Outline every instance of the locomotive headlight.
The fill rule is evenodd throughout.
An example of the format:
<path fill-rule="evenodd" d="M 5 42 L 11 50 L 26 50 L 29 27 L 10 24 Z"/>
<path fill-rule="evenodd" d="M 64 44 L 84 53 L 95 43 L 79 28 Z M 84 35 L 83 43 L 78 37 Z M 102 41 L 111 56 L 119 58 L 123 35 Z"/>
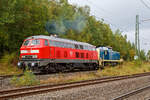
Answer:
<path fill-rule="evenodd" d="M 32 55 L 32 58 L 37 58 L 37 55 Z"/>
<path fill-rule="evenodd" d="M 19 61 L 17 64 L 20 68 L 21 64 Z"/>
<path fill-rule="evenodd" d="M 31 50 L 31 53 L 39 53 L 39 50 Z"/>
<path fill-rule="evenodd" d="M 35 66 L 35 63 L 31 63 L 31 66 Z"/>
<path fill-rule="evenodd" d="M 22 58 L 25 58 L 25 56 L 22 56 Z"/>

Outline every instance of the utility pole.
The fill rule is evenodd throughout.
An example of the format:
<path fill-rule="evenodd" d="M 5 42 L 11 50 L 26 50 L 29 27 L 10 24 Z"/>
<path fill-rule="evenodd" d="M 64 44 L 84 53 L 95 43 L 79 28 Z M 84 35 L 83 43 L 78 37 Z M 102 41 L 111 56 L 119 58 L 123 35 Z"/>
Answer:
<path fill-rule="evenodd" d="M 136 52 L 136 56 L 140 57 L 139 53 L 140 55 L 140 45 L 139 32 L 139 15 L 136 15 L 136 24 L 135 37 L 135 42 Z"/>

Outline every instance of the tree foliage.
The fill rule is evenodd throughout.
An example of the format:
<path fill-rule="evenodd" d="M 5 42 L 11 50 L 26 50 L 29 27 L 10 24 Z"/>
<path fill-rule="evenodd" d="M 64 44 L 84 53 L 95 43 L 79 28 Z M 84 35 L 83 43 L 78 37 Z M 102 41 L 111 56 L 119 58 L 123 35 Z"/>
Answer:
<path fill-rule="evenodd" d="M 135 54 L 135 50 L 134 45 L 127 41 L 127 37 L 126 36 L 122 36 L 120 31 L 118 29 L 114 32 L 113 32 L 108 24 L 104 23 L 103 19 L 99 21 L 93 16 L 90 15 L 90 9 L 88 6 L 82 7 L 78 7 L 74 5 L 69 4 L 67 0 L 0 0 L 0 55 L 1 55 L 5 52 L 7 52 L 12 53 L 10 52 L 18 51 L 24 39 L 29 36 L 41 34 L 42 35 L 57 34 L 61 37 L 80 41 L 87 42 L 96 46 L 109 46 L 113 47 L 113 49 L 121 53 L 121 57 L 126 60 L 131 60 L 133 59 Z M 45 27 L 47 27 L 47 31 L 46 29 Z"/>

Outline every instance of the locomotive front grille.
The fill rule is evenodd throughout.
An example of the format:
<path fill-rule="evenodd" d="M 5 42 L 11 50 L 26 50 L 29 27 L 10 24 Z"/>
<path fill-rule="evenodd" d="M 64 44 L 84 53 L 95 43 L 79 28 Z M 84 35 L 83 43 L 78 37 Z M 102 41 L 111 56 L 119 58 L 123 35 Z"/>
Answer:
<path fill-rule="evenodd" d="M 22 59 L 33 59 L 37 58 L 37 55 L 26 55 L 22 56 Z"/>

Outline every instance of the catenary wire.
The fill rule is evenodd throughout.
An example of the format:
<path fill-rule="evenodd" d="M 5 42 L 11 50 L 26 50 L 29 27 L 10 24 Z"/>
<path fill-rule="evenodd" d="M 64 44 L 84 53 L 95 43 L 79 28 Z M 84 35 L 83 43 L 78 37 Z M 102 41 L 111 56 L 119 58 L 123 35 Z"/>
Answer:
<path fill-rule="evenodd" d="M 144 1 L 145 0 L 140 0 L 145 6 L 146 7 L 149 9 L 150 9 L 150 6 L 147 5 Z"/>

